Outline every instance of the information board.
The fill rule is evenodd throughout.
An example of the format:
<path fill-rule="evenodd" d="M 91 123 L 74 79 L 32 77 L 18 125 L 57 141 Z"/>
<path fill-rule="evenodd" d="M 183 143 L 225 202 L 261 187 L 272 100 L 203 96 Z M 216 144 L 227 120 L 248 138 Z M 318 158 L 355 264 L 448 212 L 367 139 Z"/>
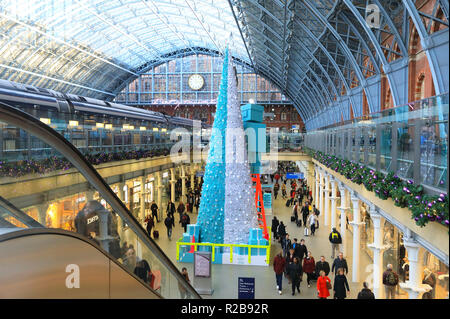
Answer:
<path fill-rule="evenodd" d="M 255 299 L 255 278 L 251 277 L 239 277 L 238 280 L 238 299 Z"/>
<path fill-rule="evenodd" d="M 197 277 L 205 277 L 209 278 L 211 275 L 211 255 L 209 254 L 203 254 L 195 251 L 194 256 L 194 275 Z"/>

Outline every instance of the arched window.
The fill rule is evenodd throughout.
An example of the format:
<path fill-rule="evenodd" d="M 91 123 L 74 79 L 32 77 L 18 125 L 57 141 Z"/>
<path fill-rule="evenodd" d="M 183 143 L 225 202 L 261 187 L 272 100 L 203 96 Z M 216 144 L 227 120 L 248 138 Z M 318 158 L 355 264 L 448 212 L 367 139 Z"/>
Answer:
<path fill-rule="evenodd" d="M 415 101 L 420 100 L 425 98 L 425 83 L 424 78 L 425 80 L 425 74 L 421 73 L 418 78 L 416 83 L 415 94 Z"/>

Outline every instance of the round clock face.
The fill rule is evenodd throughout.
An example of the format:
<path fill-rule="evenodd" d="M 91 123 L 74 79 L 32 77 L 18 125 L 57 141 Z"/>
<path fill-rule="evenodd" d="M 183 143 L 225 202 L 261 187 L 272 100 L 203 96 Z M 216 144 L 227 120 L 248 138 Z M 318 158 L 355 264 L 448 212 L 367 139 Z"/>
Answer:
<path fill-rule="evenodd" d="M 204 79 L 201 75 L 197 74 L 192 74 L 188 79 L 188 83 L 189 87 L 193 90 L 200 90 L 204 85 Z"/>

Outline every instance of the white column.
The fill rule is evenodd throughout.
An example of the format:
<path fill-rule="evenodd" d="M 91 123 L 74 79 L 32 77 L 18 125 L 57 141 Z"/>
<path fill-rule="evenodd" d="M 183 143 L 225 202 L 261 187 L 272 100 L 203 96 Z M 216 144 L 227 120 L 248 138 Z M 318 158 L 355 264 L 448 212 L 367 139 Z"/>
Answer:
<path fill-rule="evenodd" d="M 190 176 L 191 186 L 191 190 L 194 191 L 195 187 L 195 170 L 194 166 L 191 166 L 190 171 Z"/>
<path fill-rule="evenodd" d="M 330 213 L 330 200 L 329 191 L 330 193 L 329 184 L 330 177 L 327 173 L 325 179 L 324 191 L 325 195 L 324 204 L 324 226 L 328 226 L 329 225 Z"/>
<path fill-rule="evenodd" d="M 324 215 L 324 204 L 323 206 L 324 198 L 324 193 L 323 191 L 325 183 L 323 181 L 323 177 L 322 173 L 320 173 L 319 182 L 320 180 L 319 189 L 319 209 L 322 216 Z"/>
<path fill-rule="evenodd" d="M 315 175 L 316 173 L 315 180 L 315 188 L 314 199 L 315 205 L 317 209 L 320 209 L 319 200 L 319 193 L 320 181 L 319 172 L 316 166 Z"/>
<path fill-rule="evenodd" d="M 336 227 L 336 202 L 338 198 L 337 197 L 337 193 L 336 180 L 333 178 L 332 177 L 330 181 L 331 183 L 332 193 L 332 197 L 330 197 L 331 203 L 331 229 L 335 227 Z"/>
<path fill-rule="evenodd" d="M 147 177 L 143 176 L 139 178 L 141 187 L 140 196 L 140 210 L 139 214 L 140 222 L 143 222 L 145 219 L 145 184 L 146 178 Z"/>
<path fill-rule="evenodd" d="M 360 215 L 359 198 L 356 197 L 356 194 L 352 194 L 351 198 L 353 209 L 353 221 L 351 222 L 353 230 L 353 253 L 352 282 L 359 282 L 360 254 L 360 229 L 359 227 L 363 224 L 360 220 Z"/>
<path fill-rule="evenodd" d="M 156 177 L 156 180 L 155 178 L 156 184 L 155 188 L 157 189 L 157 198 L 156 202 L 159 209 L 159 218 L 161 219 L 163 217 L 162 212 L 164 212 L 164 208 L 160 206 L 162 206 L 162 192 L 164 187 L 162 183 L 162 175 L 160 171 L 159 171 L 155 173 Z"/>
<path fill-rule="evenodd" d="M 342 245 L 341 249 L 345 257 L 347 255 L 346 242 L 347 237 L 346 236 L 346 210 L 351 208 L 347 206 L 347 198 L 346 194 L 347 190 L 346 189 L 342 183 L 338 183 L 339 188 L 341 197 L 339 211 L 340 209 L 340 232 L 342 239 Z"/>
<path fill-rule="evenodd" d="M 49 205 L 46 203 L 44 203 L 37 206 L 36 205 L 38 212 L 38 222 L 45 227 L 46 227 L 46 215 Z"/>
<path fill-rule="evenodd" d="M 117 195 L 120 200 L 125 204 L 124 199 L 124 192 L 123 188 L 124 188 L 125 184 L 124 182 L 120 182 L 119 184 L 118 182 L 118 190 Z M 124 225 L 122 217 L 119 215 L 117 219 L 118 232 L 120 237 L 123 238 L 123 225 Z"/>
<path fill-rule="evenodd" d="M 170 169 L 171 177 L 170 183 L 171 185 L 171 202 L 175 203 L 175 184 L 176 182 L 174 170 L 173 168 Z"/>
<path fill-rule="evenodd" d="M 181 202 L 182 200 L 184 204 L 185 203 L 187 202 L 186 193 L 186 183 L 187 175 L 186 177 L 185 167 L 183 166 L 181 166 L 182 174 L 181 178 L 182 180 L 182 189 Z"/>
<path fill-rule="evenodd" d="M 408 230 L 403 239 L 405 248 L 407 252 L 409 264 L 409 280 L 404 283 L 400 283 L 400 287 L 408 292 L 409 299 L 420 299 L 422 294 L 427 291 L 431 290 L 431 286 L 426 284 L 422 284 L 422 272 L 421 268 L 419 264 L 419 252 L 420 246 L 412 236 Z"/>
<path fill-rule="evenodd" d="M 374 230 L 374 242 L 368 245 L 369 248 L 373 250 L 373 291 L 375 295 L 376 299 L 381 299 L 383 295 L 382 285 L 383 263 L 383 255 L 382 253 L 385 248 L 383 244 L 383 238 L 381 232 L 381 225 L 382 217 L 377 211 L 374 205 L 371 205 L 369 212 L 372 222 Z"/>

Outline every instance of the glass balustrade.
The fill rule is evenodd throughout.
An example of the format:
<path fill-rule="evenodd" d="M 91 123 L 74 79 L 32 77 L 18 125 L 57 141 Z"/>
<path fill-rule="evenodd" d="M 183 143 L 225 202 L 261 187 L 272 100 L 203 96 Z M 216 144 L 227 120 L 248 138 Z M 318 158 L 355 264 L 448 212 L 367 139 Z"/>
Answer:
<path fill-rule="evenodd" d="M 107 137 L 95 129 L 95 123 L 84 122 L 78 117 L 78 123 L 72 122 L 68 127 L 69 118 L 57 117 L 61 114 L 49 114 L 47 124 L 55 130 L 50 132 L 39 128 L 40 123 L 19 113 L 16 109 L 0 103 L 0 122 L 3 140 L 0 161 L 0 227 L 23 228 L 41 227 L 54 228 L 78 233 L 103 249 L 133 275 L 142 280 L 165 298 L 179 298 L 179 289 L 184 288 L 192 299 L 200 296 L 185 281 L 177 269 L 152 240 L 138 222 L 120 201 L 122 194 L 115 195 L 94 169 L 86 162 L 83 156 L 61 139 L 55 131 L 64 136 L 72 135 L 72 141 L 77 139 L 76 135 L 80 132 L 86 143 L 83 147 L 91 147 L 94 141 L 99 141 L 99 136 Z M 150 267 L 153 278 L 150 282 L 141 276 L 137 266 L 142 266 L 145 260 Z M 133 132 L 118 129 L 111 130 L 111 134 L 127 134 L 129 140 L 124 145 L 133 145 Z M 20 213 L 12 214 L 3 203 L 11 205 Z M 33 220 L 35 224 L 31 223 L 20 217 L 22 213 Z M 23 126 L 19 122 L 23 117 Z"/>
<path fill-rule="evenodd" d="M 432 192 L 446 192 L 448 188 L 448 124 L 449 98 L 448 93 L 411 103 L 345 122 L 303 134 L 304 146 L 319 151 L 324 151 L 323 146 L 330 142 L 326 137 L 326 134 L 331 135 L 334 147 L 328 148 L 328 154 L 351 160 L 385 172 L 393 171 L 401 178 L 410 179 L 417 183 L 421 183 Z"/>

